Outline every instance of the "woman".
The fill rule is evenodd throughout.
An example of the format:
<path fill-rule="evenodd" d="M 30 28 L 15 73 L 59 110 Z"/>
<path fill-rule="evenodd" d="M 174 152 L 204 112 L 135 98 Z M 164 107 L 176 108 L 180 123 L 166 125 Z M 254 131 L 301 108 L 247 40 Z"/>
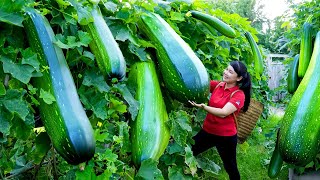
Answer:
<path fill-rule="evenodd" d="M 236 157 L 237 135 L 237 130 L 235 116 L 242 110 L 246 112 L 250 103 L 251 94 L 251 79 L 246 67 L 241 61 L 232 61 L 223 73 L 223 82 L 215 81 L 210 81 L 210 88 L 211 96 L 208 105 L 202 103 L 198 104 L 192 101 L 188 101 L 194 106 L 203 109 L 208 112 L 201 130 L 197 135 L 193 137 L 195 144 L 191 147 L 195 156 L 203 152 L 212 147 L 216 147 L 223 162 L 225 168 L 231 180 L 240 179 L 240 175 L 237 166 Z"/>

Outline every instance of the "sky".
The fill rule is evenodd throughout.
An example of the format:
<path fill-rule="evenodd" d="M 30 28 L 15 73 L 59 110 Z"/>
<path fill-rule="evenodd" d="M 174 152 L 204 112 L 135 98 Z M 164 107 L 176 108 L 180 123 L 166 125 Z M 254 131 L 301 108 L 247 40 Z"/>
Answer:
<path fill-rule="evenodd" d="M 282 15 L 285 11 L 289 9 L 289 5 L 286 2 L 286 0 L 260 0 L 262 5 L 263 3 L 265 6 L 263 11 L 269 19 L 273 19 L 278 16 Z M 299 3 L 305 1 L 311 1 L 309 0 L 293 0 L 294 3 Z"/>
<path fill-rule="evenodd" d="M 289 5 L 286 4 L 285 0 L 261 0 L 261 4 L 263 4 L 265 5 L 264 10 L 263 10 L 267 17 L 267 18 L 272 19 L 273 19 L 278 16 L 282 15 L 285 11 L 289 9 Z"/>

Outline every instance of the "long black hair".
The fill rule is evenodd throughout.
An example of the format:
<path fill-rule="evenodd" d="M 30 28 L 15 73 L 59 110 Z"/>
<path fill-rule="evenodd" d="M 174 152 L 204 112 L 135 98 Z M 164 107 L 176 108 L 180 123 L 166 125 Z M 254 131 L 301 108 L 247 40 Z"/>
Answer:
<path fill-rule="evenodd" d="M 252 86 L 251 81 L 251 77 L 247 70 L 247 67 L 242 62 L 238 61 L 232 61 L 230 64 L 233 68 L 236 73 L 237 73 L 238 77 L 241 77 L 242 75 L 242 79 L 238 82 L 239 89 L 240 89 L 244 92 L 245 96 L 245 100 L 243 110 L 244 112 L 248 110 L 248 105 L 249 107 L 251 96 L 251 88 Z"/>

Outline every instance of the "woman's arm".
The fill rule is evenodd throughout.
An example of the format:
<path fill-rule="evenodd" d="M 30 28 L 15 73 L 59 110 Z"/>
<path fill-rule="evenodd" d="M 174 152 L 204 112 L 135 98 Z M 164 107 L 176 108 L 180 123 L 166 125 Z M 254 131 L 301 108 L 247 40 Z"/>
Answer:
<path fill-rule="evenodd" d="M 188 101 L 194 106 L 197 107 L 202 108 L 208 112 L 209 113 L 219 117 L 223 118 L 235 112 L 237 109 L 233 104 L 229 102 L 222 108 L 217 108 L 208 106 L 202 103 L 200 104 L 198 104 L 192 101 Z"/>

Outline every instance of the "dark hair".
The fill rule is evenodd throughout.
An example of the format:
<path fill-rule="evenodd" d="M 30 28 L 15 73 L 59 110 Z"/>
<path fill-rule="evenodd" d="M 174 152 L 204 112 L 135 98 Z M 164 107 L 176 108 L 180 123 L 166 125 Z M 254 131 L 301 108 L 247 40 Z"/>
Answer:
<path fill-rule="evenodd" d="M 236 73 L 237 73 L 238 77 L 241 77 L 242 75 L 242 78 L 238 83 L 239 88 L 244 92 L 245 96 L 245 100 L 243 110 L 244 112 L 248 110 L 248 107 L 250 103 L 251 95 L 251 87 L 252 87 L 251 83 L 251 79 L 250 75 L 247 70 L 247 67 L 242 62 L 238 61 L 232 61 L 230 64 L 233 68 Z"/>

